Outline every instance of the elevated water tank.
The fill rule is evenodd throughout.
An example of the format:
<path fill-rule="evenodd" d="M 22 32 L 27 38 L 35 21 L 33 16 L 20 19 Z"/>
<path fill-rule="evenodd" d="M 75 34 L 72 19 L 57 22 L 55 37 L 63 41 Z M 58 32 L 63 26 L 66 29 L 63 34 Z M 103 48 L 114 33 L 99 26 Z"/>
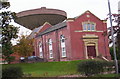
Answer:
<path fill-rule="evenodd" d="M 120 0 L 118 3 L 118 14 L 120 14 Z"/>
<path fill-rule="evenodd" d="M 40 7 L 42 8 L 36 9 L 28 10 L 20 12 L 15 15 L 17 15 L 17 19 L 16 17 L 15 22 L 16 22 L 21 25 L 29 29 L 33 30 L 33 29 L 42 25 L 46 22 L 48 22 L 52 25 L 58 24 L 59 23 L 63 21 L 67 18 L 67 16 L 66 12 L 61 10 L 55 9 L 49 9 L 45 7 Z"/>

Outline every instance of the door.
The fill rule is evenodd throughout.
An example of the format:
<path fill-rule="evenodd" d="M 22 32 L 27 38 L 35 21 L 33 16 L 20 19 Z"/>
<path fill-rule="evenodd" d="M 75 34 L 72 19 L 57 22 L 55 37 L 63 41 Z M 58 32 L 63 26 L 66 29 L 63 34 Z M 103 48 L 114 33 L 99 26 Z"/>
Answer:
<path fill-rule="evenodd" d="M 87 49 L 88 57 L 96 57 L 96 51 L 95 46 L 87 46 Z"/>

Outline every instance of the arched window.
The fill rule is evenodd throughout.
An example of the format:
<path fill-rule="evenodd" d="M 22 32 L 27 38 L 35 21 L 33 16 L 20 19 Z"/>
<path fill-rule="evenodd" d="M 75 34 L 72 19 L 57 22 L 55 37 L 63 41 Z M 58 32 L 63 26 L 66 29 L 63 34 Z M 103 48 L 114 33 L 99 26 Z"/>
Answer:
<path fill-rule="evenodd" d="M 49 48 L 49 58 L 53 58 L 53 52 L 52 43 L 52 39 L 50 39 L 48 40 Z"/>
<path fill-rule="evenodd" d="M 39 46 L 39 54 L 40 58 L 43 58 L 43 54 L 42 47 L 42 43 L 40 41 Z"/>
<path fill-rule="evenodd" d="M 65 40 L 65 36 L 61 35 L 60 39 L 61 41 L 61 51 L 62 57 L 66 57 L 66 51 Z"/>

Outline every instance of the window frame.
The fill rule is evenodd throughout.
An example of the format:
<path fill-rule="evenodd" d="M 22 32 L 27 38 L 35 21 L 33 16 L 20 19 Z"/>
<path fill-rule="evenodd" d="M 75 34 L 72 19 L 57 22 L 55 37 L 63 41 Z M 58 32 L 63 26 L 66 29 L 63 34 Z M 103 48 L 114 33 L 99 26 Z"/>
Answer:
<path fill-rule="evenodd" d="M 82 22 L 82 29 L 83 31 L 96 31 L 96 23 L 93 22 L 87 21 L 86 22 Z M 93 29 L 93 27 L 95 28 Z M 89 26 L 88 25 L 89 24 Z M 88 28 L 88 27 L 90 27 Z M 90 29 L 89 28 L 90 28 Z"/>
<path fill-rule="evenodd" d="M 61 57 L 67 57 L 66 50 L 66 49 L 65 36 L 63 35 L 61 35 L 60 38 L 61 51 Z M 63 49 L 64 47 L 64 51 Z M 63 42 L 63 40 L 64 40 L 64 41 Z"/>
<path fill-rule="evenodd" d="M 48 46 L 49 54 L 49 58 L 52 59 L 53 57 L 53 48 L 52 43 L 52 39 L 48 39 Z"/>
<path fill-rule="evenodd" d="M 40 53 L 39 57 L 42 58 L 43 58 L 43 47 L 41 42 L 39 42 L 39 55 Z"/>

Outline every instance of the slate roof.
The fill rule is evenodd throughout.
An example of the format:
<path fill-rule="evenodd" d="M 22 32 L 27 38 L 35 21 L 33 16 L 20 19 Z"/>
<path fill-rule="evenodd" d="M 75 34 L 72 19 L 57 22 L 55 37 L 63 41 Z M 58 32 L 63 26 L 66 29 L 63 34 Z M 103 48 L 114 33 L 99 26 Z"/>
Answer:
<path fill-rule="evenodd" d="M 39 37 L 40 36 L 48 33 L 59 29 L 62 28 L 66 27 L 67 25 L 66 20 L 65 22 L 59 23 L 49 28 L 42 32 L 41 32 L 36 36 Z"/>
<path fill-rule="evenodd" d="M 39 27 L 34 29 L 30 35 L 29 36 L 30 40 L 32 38 L 35 38 L 35 34 L 38 33 L 38 32 L 41 28 L 42 26 Z"/>

